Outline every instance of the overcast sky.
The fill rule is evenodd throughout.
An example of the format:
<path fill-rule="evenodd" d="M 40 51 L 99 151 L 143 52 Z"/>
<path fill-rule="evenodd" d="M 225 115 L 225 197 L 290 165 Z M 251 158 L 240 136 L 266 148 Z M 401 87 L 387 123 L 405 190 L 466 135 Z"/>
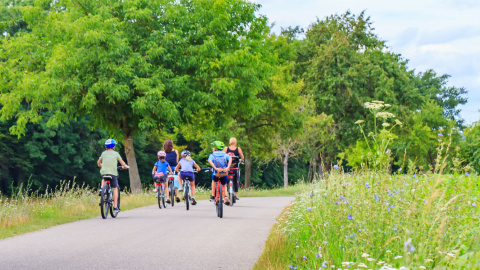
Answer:
<path fill-rule="evenodd" d="M 400 54 L 409 61 L 408 67 L 418 72 L 433 69 L 439 74 L 450 74 L 449 86 L 466 87 L 468 102 L 462 109 L 461 117 L 470 123 L 480 120 L 480 59 L 480 0 L 408 0 L 396 1 L 372 0 L 252 0 L 262 5 L 259 13 L 267 16 L 270 23 L 275 23 L 274 32 L 279 33 L 280 27 L 299 26 L 306 28 L 318 18 L 322 19 L 333 14 L 342 14 L 349 10 L 356 15 L 364 10 L 371 18 L 375 32 L 380 39 L 387 41 L 387 45 L 392 52 Z"/>

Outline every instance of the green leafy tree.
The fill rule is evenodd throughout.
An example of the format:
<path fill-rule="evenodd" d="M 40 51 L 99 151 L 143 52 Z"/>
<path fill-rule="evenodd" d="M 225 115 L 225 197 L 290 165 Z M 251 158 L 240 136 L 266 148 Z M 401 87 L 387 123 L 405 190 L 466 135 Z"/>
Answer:
<path fill-rule="evenodd" d="M 400 55 L 389 52 L 384 41 L 380 40 L 374 33 L 372 23 L 369 18 L 363 12 L 356 16 L 348 12 L 342 15 L 334 15 L 322 20 L 317 20 L 306 32 L 306 36 L 299 51 L 298 62 L 296 68 L 296 77 L 304 79 L 306 86 L 304 91 L 312 96 L 317 114 L 324 113 L 333 117 L 336 134 L 336 144 L 321 154 L 326 157 L 322 160 L 331 163 L 335 161 L 337 153 L 356 143 L 361 135 L 356 131 L 354 122 L 360 119 L 365 120 L 370 113 L 362 106 L 366 102 L 381 100 L 394 106 L 390 110 L 402 121 L 414 110 L 423 103 L 423 98 L 415 87 L 412 77 L 413 73 L 407 70 L 406 62 Z"/>
<path fill-rule="evenodd" d="M 257 94 L 265 89 L 272 66 L 262 56 L 264 40 L 269 31 L 264 17 L 254 15 L 260 6 L 249 2 L 237 0 L 212 2 L 196 0 L 176 1 L 76 1 L 65 0 L 52 2 L 52 12 L 45 12 L 41 5 L 23 8 L 23 20 L 27 22 L 30 33 L 18 33 L 14 38 L 2 41 L 0 48 L 0 58 L 8 59 L 0 65 L 0 114 L 2 120 L 16 118 L 16 123 L 10 130 L 13 134 L 24 135 L 27 122 L 38 123 L 42 118 L 41 111 L 47 110 L 54 113 L 47 121 L 48 126 L 60 125 L 86 114 L 93 115 L 92 125 L 106 128 L 114 137 L 123 137 L 126 157 L 130 168 L 130 183 L 132 190 L 140 189 L 141 185 L 133 144 L 134 136 L 141 132 L 166 128 L 183 123 L 191 123 L 204 118 L 218 123 L 238 112 L 230 110 L 233 106 L 242 106 L 245 117 L 258 114 Z"/>
<path fill-rule="evenodd" d="M 465 158 L 469 166 L 473 168 L 476 172 L 480 172 L 480 127 L 479 122 L 475 122 L 469 126 L 464 130 L 464 136 L 462 146 L 462 152 L 464 153 L 463 158 Z"/>

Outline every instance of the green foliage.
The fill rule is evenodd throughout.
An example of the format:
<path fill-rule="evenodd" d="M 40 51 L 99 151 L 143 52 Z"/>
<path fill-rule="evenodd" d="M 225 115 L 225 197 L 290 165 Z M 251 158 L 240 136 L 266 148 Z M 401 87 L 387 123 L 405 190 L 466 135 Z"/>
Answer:
<path fill-rule="evenodd" d="M 461 145 L 463 154 L 461 158 L 466 159 L 466 163 L 474 169 L 475 171 L 480 172 L 480 129 L 479 122 L 475 122 L 470 126 L 465 129 L 464 133 L 464 137 Z"/>

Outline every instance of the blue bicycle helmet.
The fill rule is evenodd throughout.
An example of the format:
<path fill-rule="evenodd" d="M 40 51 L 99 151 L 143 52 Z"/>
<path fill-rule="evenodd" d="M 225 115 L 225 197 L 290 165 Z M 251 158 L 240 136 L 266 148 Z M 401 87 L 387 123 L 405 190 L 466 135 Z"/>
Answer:
<path fill-rule="evenodd" d="M 114 139 L 107 139 L 105 142 L 105 146 L 108 150 L 108 148 L 112 148 L 116 146 L 117 143 L 116 142 Z"/>

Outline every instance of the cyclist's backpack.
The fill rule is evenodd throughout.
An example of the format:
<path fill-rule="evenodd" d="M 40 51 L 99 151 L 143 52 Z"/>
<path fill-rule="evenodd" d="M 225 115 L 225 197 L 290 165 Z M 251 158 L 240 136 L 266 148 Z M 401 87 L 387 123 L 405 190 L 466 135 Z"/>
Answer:
<path fill-rule="evenodd" d="M 220 168 L 227 168 L 228 164 L 227 160 L 224 153 L 225 152 L 217 153 L 214 152 L 213 155 L 214 159 L 213 164 L 214 162 L 215 167 Z M 223 177 L 228 175 L 228 172 L 217 172 L 215 175 L 218 177 Z"/>

